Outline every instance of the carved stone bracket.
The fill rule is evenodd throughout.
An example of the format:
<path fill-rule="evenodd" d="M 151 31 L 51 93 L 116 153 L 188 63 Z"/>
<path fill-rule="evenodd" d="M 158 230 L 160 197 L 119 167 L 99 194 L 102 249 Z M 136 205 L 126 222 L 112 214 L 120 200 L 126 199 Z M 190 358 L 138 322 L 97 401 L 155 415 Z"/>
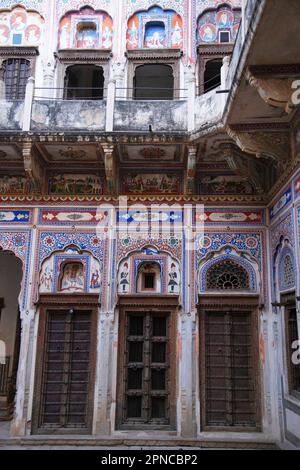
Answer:
<path fill-rule="evenodd" d="M 255 156 L 258 158 L 270 158 L 281 163 L 287 160 L 290 154 L 290 148 L 289 135 L 286 133 L 271 133 L 257 132 L 253 133 L 244 131 L 242 132 L 234 130 L 232 127 L 227 127 L 227 133 L 235 142 L 242 151 Z"/>
<path fill-rule="evenodd" d="M 187 155 L 186 171 L 185 188 L 185 193 L 188 194 L 195 194 L 196 169 L 197 157 L 197 146 L 195 145 L 190 145 L 192 146 L 188 146 Z"/>
<path fill-rule="evenodd" d="M 101 147 L 102 148 L 106 175 L 107 187 L 109 194 L 115 194 L 117 189 L 117 181 L 116 160 L 115 149 L 114 145 L 108 144 L 102 144 Z"/>
<path fill-rule="evenodd" d="M 293 110 L 294 106 L 292 102 L 292 97 L 294 90 L 292 86 L 295 79 L 294 77 L 282 78 L 269 78 L 256 76 L 252 74 L 249 69 L 246 74 L 246 78 L 251 86 L 256 89 L 261 97 L 265 102 L 271 106 L 284 109 L 286 113 L 290 114 Z"/>
<path fill-rule="evenodd" d="M 41 164 L 40 160 L 37 155 L 35 151 L 31 142 L 23 143 L 22 151 L 24 166 L 25 173 L 28 179 L 30 185 L 29 192 L 38 193 L 42 191 L 45 179 L 45 170 Z"/>

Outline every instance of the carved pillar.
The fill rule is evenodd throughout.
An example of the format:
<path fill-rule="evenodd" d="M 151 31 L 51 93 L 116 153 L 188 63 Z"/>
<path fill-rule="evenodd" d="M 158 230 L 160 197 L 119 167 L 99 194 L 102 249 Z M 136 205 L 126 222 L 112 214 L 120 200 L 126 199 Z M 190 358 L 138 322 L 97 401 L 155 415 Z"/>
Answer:
<path fill-rule="evenodd" d="M 115 149 L 114 145 L 108 144 L 102 144 L 102 146 L 104 161 L 106 176 L 107 186 L 108 192 L 112 195 L 116 193 L 117 189 L 117 181 L 116 160 Z"/>
<path fill-rule="evenodd" d="M 196 77 L 195 72 L 190 65 L 185 70 L 185 85 L 187 89 L 188 112 L 188 131 L 191 132 L 195 129 L 195 110 L 196 88 Z"/>
<path fill-rule="evenodd" d="M 192 146 L 188 146 L 187 153 L 187 166 L 186 170 L 185 187 L 185 193 L 188 194 L 195 194 L 196 190 L 196 174 L 197 152 L 197 146 L 195 145 L 190 145 Z"/>
<path fill-rule="evenodd" d="M 27 82 L 25 96 L 24 104 L 23 119 L 23 123 L 22 130 L 25 131 L 30 131 L 31 119 L 32 108 L 33 102 L 35 84 L 35 80 L 33 77 L 29 77 L 28 81 Z"/>

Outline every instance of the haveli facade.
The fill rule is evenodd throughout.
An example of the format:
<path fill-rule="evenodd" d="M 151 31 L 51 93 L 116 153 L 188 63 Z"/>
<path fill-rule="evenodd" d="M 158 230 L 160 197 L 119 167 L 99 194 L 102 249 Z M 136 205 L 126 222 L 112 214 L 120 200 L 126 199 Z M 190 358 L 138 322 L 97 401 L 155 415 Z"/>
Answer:
<path fill-rule="evenodd" d="M 1 2 L 0 17 L 0 250 L 1 419 L 11 420 L 10 435 L 25 441 L 37 435 L 65 435 L 126 442 L 207 445 L 270 446 L 277 441 L 300 447 L 300 368 L 297 354 L 300 326 L 299 250 L 300 246 L 300 151 L 299 76 L 300 16 L 297 0 L 159 0 L 91 0 L 86 4 L 80 1 L 8 0 Z"/>

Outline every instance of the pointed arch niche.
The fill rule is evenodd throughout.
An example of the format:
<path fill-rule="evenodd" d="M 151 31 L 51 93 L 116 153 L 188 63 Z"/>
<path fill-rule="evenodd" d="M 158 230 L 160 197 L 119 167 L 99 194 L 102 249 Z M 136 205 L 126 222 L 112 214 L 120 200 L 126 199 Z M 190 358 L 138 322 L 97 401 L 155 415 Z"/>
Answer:
<path fill-rule="evenodd" d="M 100 293 L 101 283 L 101 271 L 100 262 L 88 252 L 82 251 L 75 246 L 68 246 L 65 250 L 52 253 L 51 256 L 45 259 L 41 267 L 39 281 L 39 294 L 59 293 L 63 294 L 86 293 Z"/>
<path fill-rule="evenodd" d="M 220 294 L 224 295 L 231 294 L 245 294 L 249 295 L 253 294 L 258 295 L 259 291 L 260 282 L 258 265 L 255 260 L 251 258 L 248 254 L 236 252 L 232 247 L 225 247 L 220 251 L 209 255 L 209 259 L 204 258 L 200 265 L 198 278 L 199 294 Z"/>
<path fill-rule="evenodd" d="M 180 292 L 181 278 L 179 266 L 179 262 L 167 252 L 157 250 L 157 248 L 149 245 L 138 251 L 133 252 L 128 255 L 124 259 L 120 261 L 118 268 L 118 294 L 146 294 L 174 294 L 178 295 Z"/>

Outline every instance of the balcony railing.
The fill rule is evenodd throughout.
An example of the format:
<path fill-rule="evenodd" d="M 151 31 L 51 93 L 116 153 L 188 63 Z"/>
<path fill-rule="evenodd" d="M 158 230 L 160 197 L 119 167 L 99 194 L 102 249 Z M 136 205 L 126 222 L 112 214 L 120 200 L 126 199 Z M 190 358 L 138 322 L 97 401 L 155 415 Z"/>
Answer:
<path fill-rule="evenodd" d="M 35 87 L 34 78 L 30 77 L 26 87 L 26 93 L 24 102 L 12 102 L 0 101 L 0 131 L 14 131 L 49 132 L 53 131 L 66 132 L 71 131 L 94 132 L 171 133 L 181 133 L 192 132 L 202 127 L 208 122 L 213 122 L 220 119 L 224 99 L 217 88 L 201 96 L 196 96 L 196 89 L 194 80 L 187 83 L 187 88 L 176 89 L 172 88 L 156 88 L 142 87 L 138 89 L 117 87 L 115 81 L 109 81 L 107 88 L 59 88 Z"/>

